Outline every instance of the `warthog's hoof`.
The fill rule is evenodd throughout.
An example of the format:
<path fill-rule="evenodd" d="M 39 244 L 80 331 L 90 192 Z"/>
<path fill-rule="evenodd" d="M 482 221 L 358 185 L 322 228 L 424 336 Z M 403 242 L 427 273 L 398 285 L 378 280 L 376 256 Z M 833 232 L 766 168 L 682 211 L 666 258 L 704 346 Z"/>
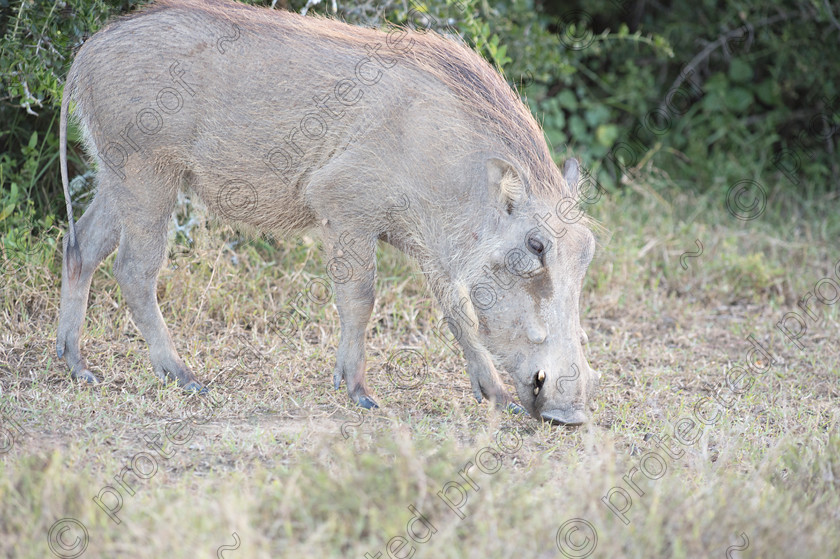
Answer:
<path fill-rule="evenodd" d="M 505 408 L 508 412 L 519 415 L 520 414 L 527 414 L 527 411 L 521 406 L 513 402 L 509 402 Z"/>
<path fill-rule="evenodd" d="M 356 403 L 361 407 L 366 409 L 370 409 L 379 408 L 379 405 L 371 398 L 369 396 L 363 395 L 356 400 Z"/>
<path fill-rule="evenodd" d="M 193 393 L 198 393 L 199 395 L 208 394 L 208 389 L 196 381 L 192 381 L 183 387 L 186 392 Z"/>
<path fill-rule="evenodd" d="M 97 378 L 92 372 L 85 368 L 80 368 L 82 369 L 71 371 L 71 378 L 78 380 L 82 380 L 90 384 L 97 384 L 100 382 Z"/>

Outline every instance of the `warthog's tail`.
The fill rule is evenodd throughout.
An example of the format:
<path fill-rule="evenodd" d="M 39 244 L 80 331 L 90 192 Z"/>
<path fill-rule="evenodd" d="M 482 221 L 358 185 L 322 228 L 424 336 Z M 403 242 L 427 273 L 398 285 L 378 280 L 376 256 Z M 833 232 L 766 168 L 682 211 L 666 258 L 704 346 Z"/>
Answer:
<path fill-rule="evenodd" d="M 64 253 L 64 258 L 69 280 L 73 281 L 80 277 L 82 260 L 80 250 L 77 242 L 71 197 L 70 196 L 67 163 L 67 121 L 69 113 L 70 92 L 72 88 L 68 80 L 65 84 L 60 113 L 60 170 L 68 216 L 69 228 L 68 237 Z"/>

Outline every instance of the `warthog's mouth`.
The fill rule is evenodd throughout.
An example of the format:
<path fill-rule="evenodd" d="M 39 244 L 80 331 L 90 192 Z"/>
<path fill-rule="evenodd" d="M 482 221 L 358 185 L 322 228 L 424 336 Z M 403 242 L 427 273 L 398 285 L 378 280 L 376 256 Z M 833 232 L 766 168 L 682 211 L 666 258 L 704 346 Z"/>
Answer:
<path fill-rule="evenodd" d="M 577 426 L 585 423 L 589 421 L 590 417 L 584 410 L 572 408 L 567 410 L 558 410 L 560 409 L 542 411 L 540 415 L 543 420 L 554 425 Z"/>

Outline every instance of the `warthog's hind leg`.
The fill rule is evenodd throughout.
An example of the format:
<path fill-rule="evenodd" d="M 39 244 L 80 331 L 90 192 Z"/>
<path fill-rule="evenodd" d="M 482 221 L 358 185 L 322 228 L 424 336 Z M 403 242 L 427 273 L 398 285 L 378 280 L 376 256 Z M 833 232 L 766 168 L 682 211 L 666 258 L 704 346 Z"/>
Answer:
<path fill-rule="evenodd" d="M 157 276 L 165 258 L 169 210 L 165 215 L 142 215 L 138 213 L 124 213 L 119 252 L 114 267 L 115 275 L 131 311 L 132 317 L 150 347 L 150 356 L 155 374 L 161 379 L 175 381 L 188 391 L 206 392 L 176 351 L 169 332 L 161 314 L 156 297 Z"/>
<path fill-rule="evenodd" d="M 105 192 L 100 189 L 76 226 L 76 239 L 82 264 L 75 274 L 68 269 L 68 236 L 64 237 L 64 261 L 62 267 L 62 279 L 60 311 L 56 340 L 56 348 L 59 358 L 63 358 L 70 369 L 72 377 L 96 383 L 97 379 L 88 368 L 80 349 L 80 338 L 84 321 L 92 277 L 98 265 L 116 248 L 119 237 L 119 224 L 114 211 L 109 207 Z M 103 177 L 98 181 L 102 184 Z"/>

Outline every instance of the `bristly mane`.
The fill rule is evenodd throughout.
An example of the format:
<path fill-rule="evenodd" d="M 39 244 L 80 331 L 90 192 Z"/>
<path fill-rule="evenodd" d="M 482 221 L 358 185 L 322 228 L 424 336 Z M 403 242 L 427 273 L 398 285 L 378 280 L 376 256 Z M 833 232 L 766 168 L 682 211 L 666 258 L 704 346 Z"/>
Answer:
<path fill-rule="evenodd" d="M 433 76 L 447 86 L 461 102 L 463 107 L 480 122 L 482 134 L 489 134 L 494 137 L 509 150 L 509 154 L 529 175 L 526 179 L 526 189 L 535 195 L 544 196 L 571 195 L 550 155 L 542 130 L 529 110 L 511 87 L 489 63 L 467 46 L 433 33 L 415 33 L 410 36 L 417 41 L 417 47 L 412 49 L 410 61 L 420 70 Z"/>
<path fill-rule="evenodd" d="M 552 198 L 572 195 L 552 159 L 541 128 L 519 96 L 496 70 L 482 57 L 463 43 L 444 37 L 434 31 L 420 32 L 402 28 L 408 34 L 401 41 L 414 41 L 414 45 L 401 61 L 434 78 L 447 87 L 460 102 L 462 108 L 476 118 L 480 125 L 479 131 L 496 139 L 508 152 L 499 155 L 513 158 L 529 176 L 525 177 L 525 191 L 540 197 Z M 169 8 L 184 8 L 203 10 L 224 18 L 235 12 L 247 16 L 246 26 L 268 31 L 282 14 L 278 11 L 222 0 L 159 0 L 113 23 L 119 25 L 120 21 Z M 284 23 L 309 27 L 319 33 L 322 38 L 346 46 L 362 47 L 371 41 L 383 41 L 383 31 L 348 25 L 333 18 L 302 16 L 294 12 L 283 12 Z"/>

